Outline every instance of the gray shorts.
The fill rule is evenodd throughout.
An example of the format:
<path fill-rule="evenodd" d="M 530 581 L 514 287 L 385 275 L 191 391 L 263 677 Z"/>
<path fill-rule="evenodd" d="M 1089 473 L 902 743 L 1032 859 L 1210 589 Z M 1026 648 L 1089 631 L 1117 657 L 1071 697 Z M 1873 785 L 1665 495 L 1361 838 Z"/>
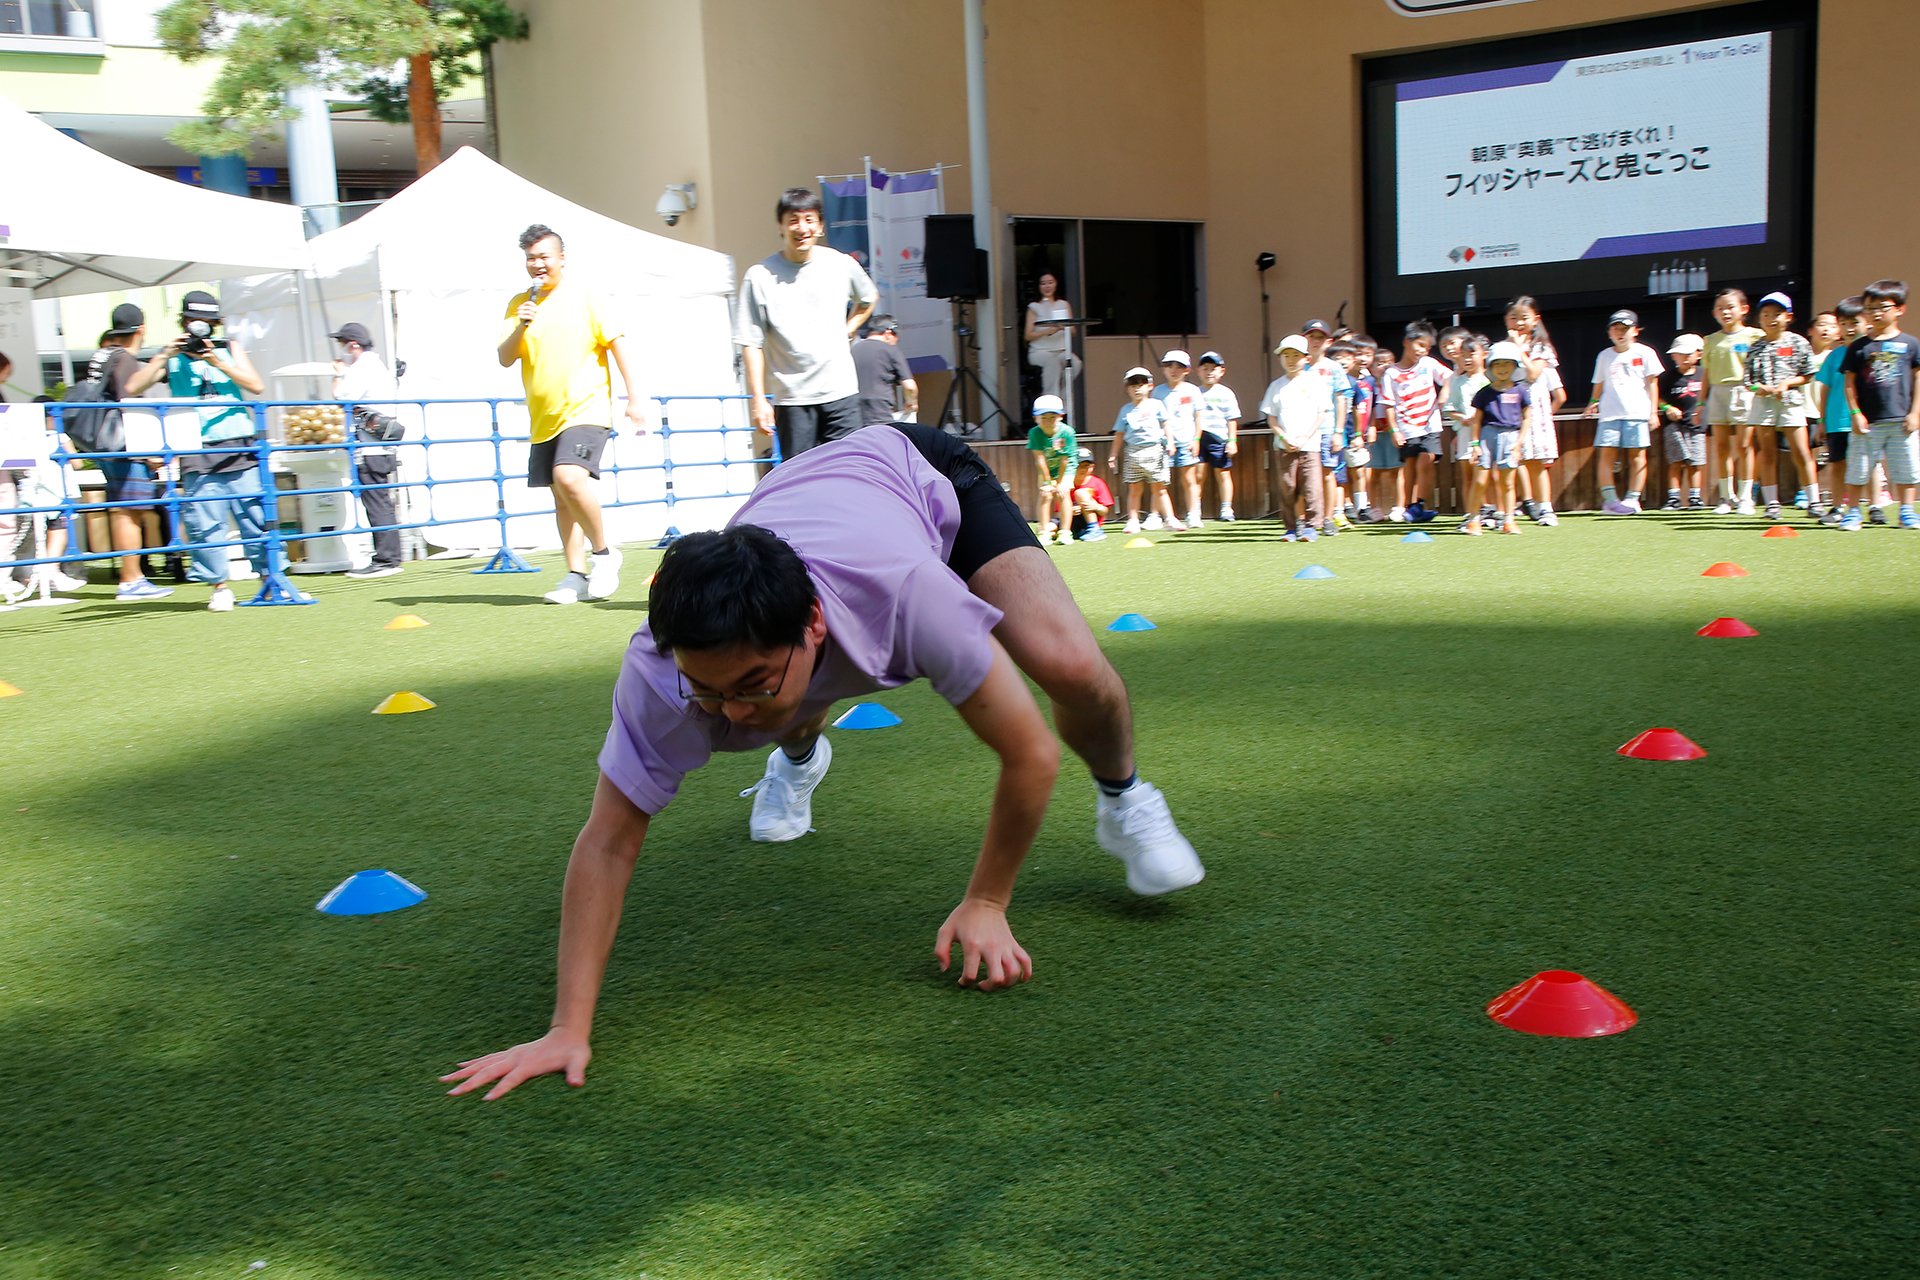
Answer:
<path fill-rule="evenodd" d="M 1906 433 L 1902 419 L 1871 424 L 1867 434 L 1857 435 L 1850 443 L 1845 481 L 1852 487 L 1869 484 L 1875 465 L 1884 465 L 1888 483 L 1899 486 L 1909 486 L 1920 482 L 1920 435 Z"/>
<path fill-rule="evenodd" d="M 1669 423 L 1663 427 L 1665 455 L 1668 462 L 1692 465 L 1704 465 L 1706 460 L 1706 442 L 1708 433 L 1704 430 L 1691 430 Z"/>
<path fill-rule="evenodd" d="M 1709 384 L 1703 419 L 1709 426 L 1747 424 L 1752 394 L 1744 384 Z"/>
<path fill-rule="evenodd" d="M 1124 452 L 1122 473 L 1124 484 L 1151 482 L 1165 485 L 1168 481 L 1170 473 L 1167 447 L 1157 444 L 1136 448 L 1129 448 Z"/>

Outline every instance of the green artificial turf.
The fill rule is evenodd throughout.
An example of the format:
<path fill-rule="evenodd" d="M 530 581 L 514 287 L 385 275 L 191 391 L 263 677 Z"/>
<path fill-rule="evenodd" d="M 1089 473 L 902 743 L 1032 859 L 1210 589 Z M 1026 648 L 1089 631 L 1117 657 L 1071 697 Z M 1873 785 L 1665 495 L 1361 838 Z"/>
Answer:
<path fill-rule="evenodd" d="M 496 1103 L 443 1097 L 437 1074 L 545 1028 L 562 866 L 589 799 L 613 678 L 654 554 L 631 552 L 621 600 L 560 610 L 534 601 L 555 575 L 472 577 L 473 562 L 418 564 L 392 580 L 319 582 L 319 606 L 204 613 L 202 587 L 135 609 L 94 585 L 78 606 L 0 615 L 0 731 L 10 747 L 0 836 L 0 1277 L 264 1276 L 296 1278 L 1387 1277 L 1910 1277 L 1920 1265 L 1915 950 L 1920 536 L 1893 530 L 1762 540 L 1759 521 L 1648 516 L 1409 546 L 1399 526 L 1293 547 L 1252 521 L 1128 550 L 1119 537 L 1054 553 L 1095 625 L 1138 610 L 1159 629 L 1099 636 L 1134 693 L 1143 774 L 1163 788 L 1210 870 L 1205 884 L 1163 900 L 1135 899 L 1092 839 L 1091 788 L 1070 772 L 1018 888 L 1012 924 L 1037 964 L 1032 985 L 989 995 L 956 989 L 928 955 L 977 850 L 993 762 L 924 685 L 880 697 L 904 726 L 835 736 L 834 770 L 815 798 L 816 833 L 785 847 L 749 843 L 744 799 L 761 757 L 720 757 L 653 827 L 610 970 L 586 1089 L 541 1080 Z M 1539 969 L 1580 970 L 1637 1009 L 1639 1026 L 1604 1040 L 1532 1038 L 1491 1023 L 1486 1001 Z M 432 896 L 391 916 L 327 918 L 312 905 L 347 874 L 393 868 Z M 1712 753 L 1691 764 L 1622 760 L 1613 749 L 1650 726 L 1675 726 Z M 367 714 L 391 691 L 418 690 L 439 707 L 407 717 Z M 1694 629 L 1726 614 L 1759 628 L 1754 640 L 1701 640 Z M 1739 561 L 1750 578 L 1701 578 L 1716 560 Z M 425 616 L 426 630 L 381 630 L 399 612 Z M 1312 561 L 1338 577 L 1293 580 Z"/>

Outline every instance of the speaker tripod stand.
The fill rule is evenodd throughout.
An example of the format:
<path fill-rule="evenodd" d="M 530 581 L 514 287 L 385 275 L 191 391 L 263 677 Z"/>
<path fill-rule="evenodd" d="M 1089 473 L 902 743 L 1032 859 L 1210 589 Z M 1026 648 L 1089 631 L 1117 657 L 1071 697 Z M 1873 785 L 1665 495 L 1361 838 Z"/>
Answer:
<path fill-rule="evenodd" d="M 954 327 L 959 343 L 959 359 L 948 388 L 939 419 L 942 429 L 961 438 L 984 437 L 986 424 L 997 414 L 1012 430 L 1016 425 L 975 370 L 979 351 L 974 328 L 970 324 L 974 300 L 956 300 L 952 301 L 956 309 Z M 982 419 L 970 433 L 965 417 L 966 389 L 970 385 L 980 399 L 992 406 L 992 414 L 982 414 Z"/>

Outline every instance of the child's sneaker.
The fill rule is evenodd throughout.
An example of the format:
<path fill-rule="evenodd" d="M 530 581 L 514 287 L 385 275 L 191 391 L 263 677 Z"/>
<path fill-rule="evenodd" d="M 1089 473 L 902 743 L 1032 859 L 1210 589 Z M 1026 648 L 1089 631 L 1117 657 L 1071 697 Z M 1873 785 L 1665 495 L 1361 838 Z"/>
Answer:
<path fill-rule="evenodd" d="M 1177 533 L 1186 531 L 1187 526 L 1177 519 L 1165 522 L 1164 527 L 1167 531 Z"/>
<path fill-rule="evenodd" d="M 1204 523 L 1201 514 L 1198 510 L 1193 510 L 1188 513 L 1184 523 L 1190 528 L 1198 530 L 1204 528 Z"/>
<path fill-rule="evenodd" d="M 1777 501 L 1771 501 L 1765 504 L 1765 515 L 1767 519 L 1777 521 L 1782 518 L 1782 505 Z"/>
<path fill-rule="evenodd" d="M 1848 510 L 1838 526 L 1842 531 L 1860 531 L 1864 525 L 1860 508 L 1855 507 Z"/>
<path fill-rule="evenodd" d="M 1920 529 L 1920 513 L 1916 513 L 1915 508 L 1910 504 L 1903 504 L 1900 509 L 1899 516 L 1899 527 L 1907 529 Z"/>
<path fill-rule="evenodd" d="M 1683 501 L 1679 495 L 1675 494 L 1669 496 L 1663 505 L 1663 510 L 1670 511 L 1679 511 L 1683 509 Z"/>
<path fill-rule="evenodd" d="M 144 577 L 140 577 L 129 583 L 120 584 L 115 597 L 117 602 L 138 602 L 153 601 L 169 597 L 173 592 L 171 588 L 166 588 L 155 585 Z"/>
<path fill-rule="evenodd" d="M 1603 504 L 1603 511 L 1609 514 L 1620 515 L 1636 515 L 1637 505 L 1615 498 Z"/>
<path fill-rule="evenodd" d="M 1873 505 L 1868 512 L 1869 522 L 1874 525 L 1887 525 L 1887 520 L 1883 508 L 1878 505 Z"/>
<path fill-rule="evenodd" d="M 1229 523 L 1236 521 L 1232 506 L 1221 506 L 1217 520 Z"/>
<path fill-rule="evenodd" d="M 1708 508 L 1702 498 L 1698 497 L 1690 497 L 1687 502 L 1686 509 L 1691 512 L 1705 511 Z"/>
<path fill-rule="evenodd" d="M 1100 523 L 1092 523 L 1078 536 L 1082 542 L 1092 542 L 1104 540 L 1105 536 L 1103 528 Z"/>
<path fill-rule="evenodd" d="M 1548 527 L 1556 527 L 1559 523 L 1556 512 L 1549 508 L 1542 511 L 1537 521 L 1540 525 Z"/>
<path fill-rule="evenodd" d="M 1317 531 L 1312 525 L 1303 525 L 1299 531 L 1299 540 L 1308 543 L 1317 542 L 1319 535 Z"/>
<path fill-rule="evenodd" d="M 1403 523 L 1408 522 L 1408 514 L 1405 508 L 1396 506 L 1390 509 L 1387 518 L 1388 522 L 1399 523 Z"/>
<path fill-rule="evenodd" d="M 1723 516 L 1733 514 L 1735 509 L 1733 505 L 1727 501 L 1722 501 L 1713 508 L 1714 514 Z"/>
<path fill-rule="evenodd" d="M 1123 532 L 1127 535 L 1138 535 L 1141 531 L 1141 524 L 1137 517 L 1132 517 L 1126 522 Z"/>
<path fill-rule="evenodd" d="M 1299 536 L 1293 529 L 1288 529 L 1283 532 L 1280 539 L 1284 542 L 1293 542 L 1299 540 Z"/>
<path fill-rule="evenodd" d="M 1522 530 L 1512 515 L 1508 515 L 1500 525 L 1499 532 L 1503 534 L 1519 534 Z"/>
<path fill-rule="evenodd" d="M 1320 527 L 1321 535 L 1327 537 L 1333 537 L 1338 535 L 1341 531 L 1333 520 L 1326 520 Z"/>
<path fill-rule="evenodd" d="M 1345 513 L 1336 513 L 1329 524 L 1341 531 L 1351 530 L 1354 526 Z"/>
<path fill-rule="evenodd" d="M 1756 514 L 1756 507 L 1751 498 L 1743 498 L 1735 509 L 1735 514 L 1743 516 L 1751 516 Z"/>
<path fill-rule="evenodd" d="M 1166 527 L 1158 513 L 1150 513 L 1141 526 L 1147 531 L 1159 531 Z"/>
<path fill-rule="evenodd" d="M 1471 516 L 1462 522 L 1457 531 L 1462 534 L 1470 536 L 1481 536 L 1484 531 L 1480 519 L 1476 516 Z"/>
<path fill-rule="evenodd" d="M 211 592 L 207 606 L 208 611 L 222 612 L 229 611 L 235 608 L 235 596 L 231 589 L 226 584 L 221 584 Z"/>

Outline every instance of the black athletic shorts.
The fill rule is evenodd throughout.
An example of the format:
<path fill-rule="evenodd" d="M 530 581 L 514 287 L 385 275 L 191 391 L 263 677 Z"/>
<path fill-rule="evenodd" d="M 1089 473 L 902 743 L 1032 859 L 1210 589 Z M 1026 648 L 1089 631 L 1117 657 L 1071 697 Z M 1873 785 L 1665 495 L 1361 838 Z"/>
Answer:
<path fill-rule="evenodd" d="M 610 428 L 600 426 L 577 425 L 567 427 L 546 441 L 532 444 L 530 448 L 527 483 L 528 487 L 552 487 L 553 469 L 556 465 L 573 465 L 583 467 L 594 478 L 599 478 L 602 455 L 611 434 Z"/>
<path fill-rule="evenodd" d="M 1824 434 L 1829 464 L 1834 465 L 1842 465 L 1847 461 L 1850 432 L 1839 432 L 1829 431 Z"/>
<path fill-rule="evenodd" d="M 858 394 L 822 404 L 775 406 L 775 428 L 782 459 L 788 459 L 819 445 L 843 438 L 865 425 Z"/>
<path fill-rule="evenodd" d="M 1227 452 L 1227 439 L 1203 431 L 1199 438 L 1199 454 L 1202 462 L 1216 470 L 1224 470 L 1231 469 L 1235 458 Z"/>
<path fill-rule="evenodd" d="M 965 581 L 982 566 L 999 555 L 1020 546 L 1040 546 L 1031 526 L 990 468 L 964 441 L 935 427 L 914 423 L 895 423 L 891 426 L 907 436 L 930 465 L 953 483 L 961 507 L 961 522 L 947 564 Z"/>
<path fill-rule="evenodd" d="M 1445 452 L 1442 433 L 1437 432 L 1405 440 L 1399 447 L 1400 458 L 1403 463 L 1412 461 L 1422 454 L 1428 454 L 1438 458 L 1443 457 Z"/>

